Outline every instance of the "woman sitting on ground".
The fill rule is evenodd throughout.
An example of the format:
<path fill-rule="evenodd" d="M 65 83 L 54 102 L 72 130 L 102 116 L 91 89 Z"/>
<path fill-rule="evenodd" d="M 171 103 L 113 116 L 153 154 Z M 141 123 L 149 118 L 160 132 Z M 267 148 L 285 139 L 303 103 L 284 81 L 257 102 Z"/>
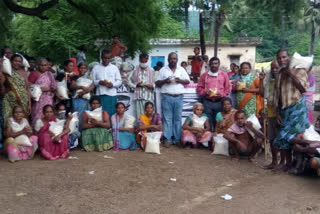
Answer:
<path fill-rule="evenodd" d="M 32 129 L 27 121 L 24 117 L 23 109 L 20 105 L 13 108 L 12 117 L 8 119 L 8 127 L 6 127 L 4 134 L 6 139 L 5 142 L 5 149 L 8 155 L 9 162 L 14 162 L 20 160 L 27 160 L 33 158 L 34 154 L 38 147 L 37 140 L 38 142 L 38 137 L 33 135 Z M 31 143 L 31 146 L 21 145 L 17 144 L 16 140 L 14 139 L 22 135 L 26 135 Z"/>
<path fill-rule="evenodd" d="M 126 149 L 132 150 L 136 149 L 137 144 L 136 141 L 134 131 L 135 133 L 135 129 L 133 126 L 129 127 L 126 127 L 126 121 L 134 119 L 131 117 L 124 113 L 126 109 L 124 103 L 120 102 L 116 104 L 116 113 L 111 117 L 112 125 L 112 132 L 114 143 L 114 148 L 112 148 L 116 151 L 121 150 L 128 150 Z"/>
<path fill-rule="evenodd" d="M 102 119 L 101 121 L 91 118 L 86 111 L 83 115 L 82 125 L 81 142 L 83 149 L 88 152 L 95 151 L 96 151 L 100 152 L 110 150 L 113 146 L 113 142 L 112 137 L 108 129 L 110 128 L 110 121 L 108 113 L 106 111 L 102 111 Z M 93 96 L 89 101 L 91 108 L 92 111 L 97 109 L 101 107 L 101 101 L 99 97 L 97 96 Z"/>
<path fill-rule="evenodd" d="M 144 105 L 145 113 L 140 115 L 138 122 L 138 133 L 136 138 L 138 143 L 144 151 L 145 147 L 146 149 L 147 138 L 145 134 L 148 132 L 161 132 L 162 130 L 162 122 L 161 117 L 158 113 L 154 113 L 154 104 L 151 102 L 146 102 L 145 107 Z"/>
<path fill-rule="evenodd" d="M 183 125 L 182 140 L 182 146 L 185 147 L 190 142 L 192 146 L 196 148 L 202 145 L 206 147 L 208 147 L 212 137 L 212 133 L 210 131 L 209 119 L 208 119 L 207 115 L 203 113 L 203 105 L 200 103 L 195 103 L 193 107 L 193 114 L 187 117 Z"/>
<path fill-rule="evenodd" d="M 35 130 L 38 134 L 38 138 L 39 148 L 42 156 L 49 160 L 56 160 L 62 158 L 68 158 L 69 154 L 68 143 L 68 134 L 70 131 L 69 126 L 69 122 L 65 123 L 62 133 L 56 136 L 49 131 L 50 126 L 50 122 L 57 122 L 55 115 L 54 107 L 51 105 L 47 105 L 43 107 L 43 115 L 44 115 L 42 119 L 38 119 L 35 125 Z"/>

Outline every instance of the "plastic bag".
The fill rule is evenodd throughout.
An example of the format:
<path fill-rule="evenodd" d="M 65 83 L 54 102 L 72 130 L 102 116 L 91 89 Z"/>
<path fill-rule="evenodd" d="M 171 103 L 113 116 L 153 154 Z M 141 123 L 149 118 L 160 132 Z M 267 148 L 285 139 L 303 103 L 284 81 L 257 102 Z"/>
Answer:
<path fill-rule="evenodd" d="M 147 138 L 147 142 L 145 150 L 145 152 L 149 153 L 153 153 L 160 154 L 160 139 L 162 135 L 162 132 L 149 132 L 145 134 Z"/>
<path fill-rule="evenodd" d="M 60 82 L 57 82 L 57 93 L 56 91 L 57 96 L 61 97 L 61 99 L 62 97 L 64 101 L 65 100 L 69 99 L 67 86 L 67 82 L 64 80 Z"/>
<path fill-rule="evenodd" d="M 26 135 L 21 135 L 17 137 L 14 139 L 14 142 L 19 145 L 28 146 L 32 146 L 32 145 L 28 136 Z"/>
<path fill-rule="evenodd" d="M 79 123 L 79 114 L 78 112 L 74 112 L 73 114 L 72 112 L 73 117 L 70 122 L 69 125 L 70 133 L 68 134 L 71 134 L 78 131 Z"/>
<path fill-rule="evenodd" d="M 311 141 L 320 141 L 320 136 L 318 132 L 316 131 L 315 130 L 313 125 L 312 125 L 307 129 L 306 129 L 303 135 L 303 139 Z"/>
<path fill-rule="evenodd" d="M 85 78 L 81 78 L 81 77 L 77 79 L 76 84 L 78 86 L 89 87 L 92 83 L 93 81 L 89 79 Z M 91 96 L 90 93 L 87 93 L 83 95 L 82 98 L 85 99 L 90 100 Z M 77 97 L 79 93 L 80 92 L 84 90 L 80 89 L 76 91 L 76 95 L 75 96 Z"/>
<path fill-rule="evenodd" d="M 229 145 L 228 140 L 226 140 L 223 136 L 223 134 L 217 134 L 217 136 L 214 136 L 213 139 L 215 143 L 214 150 L 212 153 L 212 154 L 221 155 L 229 156 Z"/>
<path fill-rule="evenodd" d="M 252 114 L 252 115 L 248 117 L 246 121 L 248 121 L 252 122 L 253 126 L 254 129 L 258 131 L 260 131 L 261 127 L 261 125 L 258 119 L 255 114 Z M 255 137 L 255 135 L 251 130 L 247 129 L 247 130 L 252 137 Z"/>
<path fill-rule="evenodd" d="M 192 120 L 192 127 L 203 128 L 204 128 L 204 125 L 207 119 L 205 118 L 207 117 L 198 117 L 197 115 L 193 114 L 191 118 Z"/>
<path fill-rule="evenodd" d="M 87 114 L 89 118 L 95 119 L 97 121 L 102 121 L 103 119 L 102 114 L 103 110 L 102 112 L 102 107 L 98 108 L 92 111 L 86 111 Z"/>
<path fill-rule="evenodd" d="M 29 63 L 22 54 L 19 53 L 15 53 L 21 56 L 22 58 L 22 64 L 25 70 L 26 72 L 30 66 Z"/>
<path fill-rule="evenodd" d="M 55 122 L 53 121 L 48 123 L 50 124 L 49 131 L 54 134 L 54 138 L 55 137 L 59 135 L 63 132 L 65 120 L 58 120 Z"/>
<path fill-rule="evenodd" d="M 31 96 L 34 100 L 38 102 L 42 94 L 42 91 L 40 85 L 35 84 L 31 84 L 33 85 L 30 85 L 29 89 Z"/>
<path fill-rule="evenodd" d="M 3 57 L 3 72 L 11 76 L 12 74 L 12 70 L 11 63 L 9 59 L 5 57 Z"/>
<path fill-rule="evenodd" d="M 313 60 L 313 55 L 311 56 L 307 56 L 305 57 L 300 55 L 299 53 L 295 52 L 291 58 L 289 67 L 291 68 L 295 68 L 294 67 L 298 69 L 298 68 L 302 68 L 308 70 L 312 64 Z"/>
<path fill-rule="evenodd" d="M 133 116 L 127 115 L 126 116 L 124 123 L 124 127 L 127 128 L 134 128 L 135 118 Z"/>

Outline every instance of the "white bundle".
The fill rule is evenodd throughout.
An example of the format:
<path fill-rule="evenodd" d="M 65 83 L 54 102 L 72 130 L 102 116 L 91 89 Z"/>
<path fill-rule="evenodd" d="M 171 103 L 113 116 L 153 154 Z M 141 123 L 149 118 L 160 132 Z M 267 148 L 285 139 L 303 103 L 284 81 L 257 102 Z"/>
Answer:
<path fill-rule="evenodd" d="M 61 99 L 62 97 L 64 101 L 65 100 L 69 99 L 67 86 L 67 82 L 64 80 L 60 82 L 57 82 L 57 93 L 56 91 L 57 96 L 61 97 Z"/>
<path fill-rule="evenodd" d="M 103 119 L 102 114 L 103 110 L 102 112 L 102 107 L 98 108 L 92 111 L 86 111 L 87 114 L 89 118 L 95 119 L 97 121 L 102 121 Z"/>
<path fill-rule="evenodd" d="M 124 123 L 124 128 L 134 128 L 135 118 L 133 116 L 127 115 L 126 115 Z"/>
<path fill-rule="evenodd" d="M 3 59 L 4 59 L 3 62 L 3 72 L 11 76 L 12 74 L 12 69 L 10 60 L 4 56 Z"/>
<path fill-rule="evenodd" d="M 31 84 L 33 85 L 30 85 L 29 89 L 31 96 L 34 100 L 38 102 L 42 94 L 42 91 L 40 85 L 35 84 Z"/>
<path fill-rule="evenodd" d="M 14 133 L 22 131 L 25 127 L 29 126 L 29 124 L 27 120 L 25 119 L 24 118 L 22 124 L 20 124 L 16 122 L 13 120 L 11 124 L 11 128 Z M 30 141 L 28 136 L 24 135 L 20 135 L 14 139 L 14 142 L 19 145 L 29 146 L 33 146 L 32 145 Z"/>
<path fill-rule="evenodd" d="M 77 112 L 75 112 L 71 114 L 73 115 L 73 116 L 69 124 L 70 134 L 74 133 L 74 132 L 78 131 L 79 123 L 79 113 Z"/>
<path fill-rule="evenodd" d="M 295 52 L 292 57 L 290 61 L 290 65 L 289 66 L 290 68 L 294 68 L 295 67 L 296 69 L 301 68 L 308 70 L 311 66 L 313 61 L 313 56 L 314 55 L 305 57 L 300 55 L 299 53 Z"/>
<path fill-rule="evenodd" d="M 32 146 L 32 145 L 28 136 L 26 135 L 21 135 L 17 137 L 14 139 L 14 142 L 19 145 L 26 146 Z"/>
<path fill-rule="evenodd" d="M 93 81 L 89 79 L 80 77 L 80 78 L 77 79 L 76 84 L 77 86 L 90 87 Z M 90 97 L 91 99 L 90 93 L 87 93 L 83 95 L 82 98 L 85 99 L 90 100 Z M 76 91 L 76 97 L 78 96 L 79 92 L 83 91 L 84 90 L 80 89 Z"/>
<path fill-rule="evenodd" d="M 193 114 L 192 117 L 192 127 L 203 128 L 204 128 L 204 125 L 206 121 L 206 117 L 199 117 L 195 114 Z"/>
<path fill-rule="evenodd" d="M 320 136 L 318 132 L 316 131 L 315 130 L 313 125 L 312 125 L 307 129 L 306 129 L 303 135 L 303 139 L 311 141 L 320 141 Z"/>
<path fill-rule="evenodd" d="M 226 140 L 223 136 L 223 134 L 217 134 L 217 136 L 214 136 L 213 139 L 215 143 L 214 150 L 212 154 L 221 155 L 229 156 L 229 145 L 228 140 Z"/>
<path fill-rule="evenodd" d="M 254 129 L 258 131 L 260 131 L 261 127 L 261 125 L 258 119 L 255 114 L 252 114 L 252 115 L 248 117 L 246 121 L 252 122 L 253 126 Z M 251 130 L 247 129 L 249 133 L 252 137 L 255 137 L 255 135 Z"/>
<path fill-rule="evenodd" d="M 55 137 L 59 135 L 63 132 L 65 120 L 58 120 L 58 118 L 56 122 L 53 121 L 48 123 L 50 124 L 49 131 L 54 134 L 54 138 Z"/>
<path fill-rule="evenodd" d="M 162 132 L 149 132 L 145 134 L 147 138 L 147 142 L 145 150 L 145 152 L 149 153 L 153 153 L 160 154 L 160 139 L 162 135 Z"/>

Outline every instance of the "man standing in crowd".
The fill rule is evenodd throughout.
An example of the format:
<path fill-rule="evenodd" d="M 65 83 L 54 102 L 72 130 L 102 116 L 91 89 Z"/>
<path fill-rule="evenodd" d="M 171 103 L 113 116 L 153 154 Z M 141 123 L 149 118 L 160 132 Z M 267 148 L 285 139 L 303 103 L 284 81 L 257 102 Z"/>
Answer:
<path fill-rule="evenodd" d="M 113 42 L 111 46 L 112 58 L 117 57 L 115 56 L 121 57 L 127 49 L 127 47 L 120 42 L 118 36 L 113 36 Z"/>
<path fill-rule="evenodd" d="M 289 68 L 290 60 L 288 51 L 280 49 L 277 53 L 277 60 L 280 67 L 280 71 L 279 76 L 276 83 L 276 89 L 275 98 L 278 102 L 278 107 L 279 111 L 277 115 L 277 119 L 281 127 L 278 135 L 274 141 L 274 145 L 278 147 L 285 152 L 285 157 L 286 163 L 282 170 L 287 171 L 291 165 L 292 159 L 292 143 L 294 143 L 301 140 L 297 138 L 297 135 L 303 133 L 310 126 L 309 124 L 306 105 L 305 98 L 302 94 L 307 90 L 309 86 L 308 79 L 307 71 L 304 69 L 294 69 Z"/>
<path fill-rule="evenodd" d="M 215 130 L 215 126 L 216 122 L 215 118 L 217 113 L 222 111 L 222 107 L 221 102 L 222 98 L 227 97 L 231 90 L 231 85 L 227 74 L 219 69 L 220 65 L 220 60 L 216 57 L 212 57 L 209 62 L 209 71 L 204 73 L 200 78 L 197 87 L 197 94 L 203 98 L 204 111 L 208 116 L 210 121 L 211 131 Z"/>
<path fill-rule="evenodd" d="M 272 162 L 268 165 L 264 166 L 264 169 L 273 169 L 277 167 L 278 167 L 278 148 L 273 145 L 274 140 L 278 134 L 279 130 L 279 126 L 277 123 L 276 115 L 276 111 L 278 103 L 274 100 L 275 94 L 275 84 L 279 74 L 279 66 L 277 60 L 273 60 L 275 61 L 272 61 L 271 66 L 269 77 L 267 81 L 266 82 L 265 93 L 265 97 L 267 100 L 267 135 L 271 149 L 272 158 Z M 284 160 L 284 156 L 282 151 L 281 153 L 281 157 L 280 166 L 283 166 Z"/>
<path fill-rule="evenodd" d="M 198 79 L 200 76 L 201 71 L 203 62 L 202 57 L 200 55 L 200 49 L 199 47 L 195 47 L 194 50 L 194 54 L 195 54 L 192 59 L 191 66 L 192 66 L 191 75 L 193 82 L 196 83 L 198 82 Z"/>
<path fill-rule="evenodd" d="M 118 88 L 122 83 L 119 69 L 114 65 L 110 63 L 111 58 L 112 58 L 110 50 L 103 50 L 101 56 L 102 64 L 97 65 L 93 68 L 92 72 L 92 76 L 94 83 L 96 87 L 96 95 L 99 95 L 100 97 L 103 110 L 107 112 L 111 117 L 115 112 L 115 108 L 117 101 L 117 92 L 116 88 Z"/>
<path fill-rule="evenodd" d="M 4 58 L 5 57 L 10 60 L 10 59 L 13 55 L 13 53 L 10 47 L 6 46 L 1 50 L 1 54 Z"/>
<path fill-rule="evenodd" d="M 184 85 L 189 84 L 190 80 L 188 75 L 186 71 L 181 67 L 177 67 L 178 58 L 176 53 L 173 52 L 168 55 L 168 61 L 169 65 L 161 69 L 157 78 L 156 85 L 161 88 L 161 102 L 163 122 L 163 130 L 165 141 L 165 146 L 168 147 L 172 144 L 179 143 L 181 139 L 182 125 L 181 119 L 182 113 L 183 103 Z"/>
<path fill-rule="evenodd" d="M 138 65 L 134 71 L 130 73 L 130 75 L 128 79 L 128 83 L 130 87 L 135 89 L 134 95 L 136 106 L 136 118 L 139 118 L 140 115 L 144 113 L 144 109 L 145 103 L 149 101 L 153 103 L 154 103 L 154 71 L 148 65 L 148 61 L 149 57 L 148 54 L 142 53 L 139 57 L 140 64 Z"/>

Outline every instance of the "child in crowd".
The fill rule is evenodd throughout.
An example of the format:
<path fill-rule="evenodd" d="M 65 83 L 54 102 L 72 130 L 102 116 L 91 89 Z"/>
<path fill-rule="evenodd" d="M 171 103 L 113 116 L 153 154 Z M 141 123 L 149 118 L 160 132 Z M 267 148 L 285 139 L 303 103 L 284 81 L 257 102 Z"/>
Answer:
<path fill-rule="evenodd" d="M 38 147 L 37 140 L 38 142 L 38 137 L 33 135 L 33 131 L 28 122 L 24 117 L 23 109 L 19 106 L 13 107 L 12 117 L 8 119 L 8 124 L 7 122 L 8 127 L 6 127 L 4 134 L 6 139 L 5 144 L 5 149 L 8 155 L 9 162 L 14 162 L 20 160 L 25 160 L 32 159 Z M 25 145 L 21 145 L 21 141 L 30 141 L 30 146 Z M 17 142 L 19 137 L 21 138 L 19 143 Z M 26 138 L 21 137 L 24 135 Z M 27 142 L 22 142 L 25 143 Z"/>
<path fill-rule="evenodd" d="M 198 78 L 200 77 L 203 61 L 201 56 L 200 55 L 200 49 L 199 47 L 195 47 L 194 50 L 194 54 L 195 54 L 192 59 L 191 66 L 192 66 L 191 75 L 193 82 L 196 83 L 198 82 Z"/>
<path fill-rule="evenodd" d="M 203 113 L 203 105 L 200 103 L 195 103 L 193 107 L 193 114 L 187 117 L 185 121 L 183 126 L 182 139 L 182 146 L 185 147 L 189 142 L 193 147 L 197 148 L 201 145 L 208 147 L 212 137 L 212 133 L 210 131 L 209 119 L 208 119 L 207 115 Z"/>

